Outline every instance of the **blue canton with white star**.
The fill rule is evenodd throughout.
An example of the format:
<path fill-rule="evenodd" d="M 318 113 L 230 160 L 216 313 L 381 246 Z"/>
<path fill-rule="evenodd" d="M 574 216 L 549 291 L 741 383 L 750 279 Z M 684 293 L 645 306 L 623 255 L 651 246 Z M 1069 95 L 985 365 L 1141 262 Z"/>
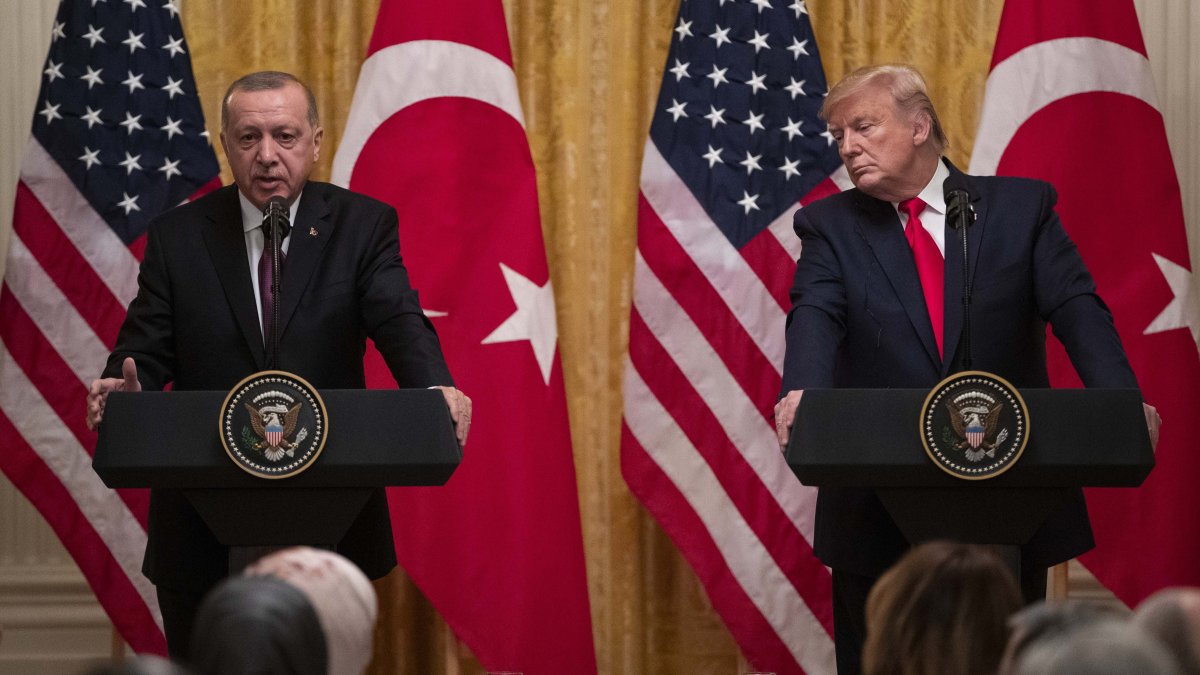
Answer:
<path fill-rule="evenodd" d="M 217 175 L 219 170 L 205 126 L 175 0 L 64 0 L 58 10 L 33 124 L 33 135 L 62 168 L 83 195 L 123 241 L 129 244 L 144 233 L 151 217 L 182 202 Z"/>
<path fill-rule="evenodd" d="M 818 114 L 827 86 L 804 0 L 684 0 L 676 23 L 660 96 L 650 131 L 651 140 L 733 245 L 742 247 L 841 165 L 834 143 Z"/>

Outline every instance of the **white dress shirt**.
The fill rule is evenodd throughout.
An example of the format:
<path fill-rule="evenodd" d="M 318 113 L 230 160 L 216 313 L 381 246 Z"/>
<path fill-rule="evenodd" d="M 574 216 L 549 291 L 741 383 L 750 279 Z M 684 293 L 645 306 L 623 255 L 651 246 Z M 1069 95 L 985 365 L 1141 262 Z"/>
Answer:
<path fill-rule="evenodd" d="M 918 196 L 926 205 L 919 217 L 921 225 L 931 235 L 943 257 L 945 257 L 945 231 L 946 206 L 944 190 L 944 182 L 949 176 L 949 170 L 939 158 L 936 170 L 931 180 Z M 898 202 L 891 202 L 893 208 L 897 210 L 902 228 L 907 226 L 908 214 L 900 209 Z"/>
<path fill-rule="evenodd" d="M 256 208 L 239 190 L 238 194 L 243 224 L 245 243 L 258 319 L 260 326 L 260 331 L 265 333 L 262 321 L 262 307 L 259 285 L 258 265 L 265 249 L 265 236 L 261 226 L 264 216 L 263 212 Z M 302 192 L 291 205 L 289 211 L 289 222 L 294 225 L 299 203 L 302 196 Z M 281 249 L 286 254 L 290 241 L 290 234 L 282 240 Z"/>

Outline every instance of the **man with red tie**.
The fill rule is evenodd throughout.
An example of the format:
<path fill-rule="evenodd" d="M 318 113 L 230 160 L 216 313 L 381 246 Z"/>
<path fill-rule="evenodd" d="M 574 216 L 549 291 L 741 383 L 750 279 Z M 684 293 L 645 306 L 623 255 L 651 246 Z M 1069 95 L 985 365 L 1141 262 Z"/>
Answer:
<path fill-rule="evenodd" d="M 803 244 L 791 295 L 782 398 L 774 410 L 780 445 L 786 444 L 805 388 L 929 388 L 963 367 L 962 252 L 946 219 L 946 195 L 957 188 L 967 192 L 977 219 L 968 231 L 973 292 L 971 314 L 972 367 L 998 374 L 1018 387 L 1049 387 L 1045 353 L 1045 326 L 1051 325 L 1086 387 L 1138 387 L 1110 315 L 1083 262 L 1053 210 L 1057 195 L 1051 186 L 1037 180 L 967 176 L 941 156 L 948 143 L 920 74 L 908 66 L 886 66 L 861 68 L 831 88 L 821 111 L 855 187 L 798 210 L 793 225 Z M 871 585 L 910 546 L 871 490 L 851 488 L 821 488 L 817 501 L 814 551 L 833 571 L 835 641 L 839 673 L 857 673 L 865 632 L 864 607 Z M 1077 490 L 1071 503 L 1050 517 L 1021 552 L 1023 592 L 1028 602 L 1045 595 L 1045 568 L 1079 555 L 1094 546 L 1082 492 Z M 1155 443 L 1160 421 L 1154 407 L 1146 406 L 1147 425 Z"/>

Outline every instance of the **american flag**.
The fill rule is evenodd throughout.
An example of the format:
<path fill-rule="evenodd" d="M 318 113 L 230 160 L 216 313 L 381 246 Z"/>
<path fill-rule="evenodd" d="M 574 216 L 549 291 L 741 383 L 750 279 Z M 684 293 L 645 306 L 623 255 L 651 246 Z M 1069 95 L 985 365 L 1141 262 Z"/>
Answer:
<path fill-rule="evenodd" d="M 802 486 L 788 469 L 774 437 L 772 411 L 780 390 L 788 293 L 801 245 L 790 224 L 799 206 L 834 192 L 847 183 L 832 138 L 817 114 L 827 87 L 804 0 L 685 0 L 681 7 L 643 160 L 629 359 L 625 370 L 622 469 L 628 485 L 670 535 L 698 574 L 714 606 L 752 664 L 779 673 L 834 672 L 829 572 L 811 553 L 816 490 Z"/>
<path fill-rule="evenodd" d="M 175 1 L 148 0 L 66 0 L 59 6 L 15 201 L 13 230 L 0 299 L 0 467 L 48 521 L 78 565 L 120 633 L 136 651 L 166 653 L 153 586 L 141 574 L 148 496 L 145 491 L 111 491 L 90 469 L 96 435 L 86 430 L 84 402 L 88 383 L 100 374 L 135 289 L 147 222 L 158 213 L 217 185 L 218 167 L 205 127 Z"/>

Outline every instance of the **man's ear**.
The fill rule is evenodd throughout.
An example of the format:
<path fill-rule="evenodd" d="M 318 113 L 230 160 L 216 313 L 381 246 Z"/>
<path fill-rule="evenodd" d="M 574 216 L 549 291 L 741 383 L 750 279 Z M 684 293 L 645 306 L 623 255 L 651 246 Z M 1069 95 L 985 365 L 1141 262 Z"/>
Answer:
<path fill-rule="evenodd" d="M 314 131 L 313 137 L 314 155 L 313 160 L 314 162 L 319 161 L 320 148 L 323 137 L 323 127 L 317 127 Z"/>
<path fill-rule="evenodd" d="M 921 146 L 930 138 L 932 130 L 932 120 L 930 115 L 925 112 L 919 112 L 913 116 L 913 142 L 914 146 Z"/>

